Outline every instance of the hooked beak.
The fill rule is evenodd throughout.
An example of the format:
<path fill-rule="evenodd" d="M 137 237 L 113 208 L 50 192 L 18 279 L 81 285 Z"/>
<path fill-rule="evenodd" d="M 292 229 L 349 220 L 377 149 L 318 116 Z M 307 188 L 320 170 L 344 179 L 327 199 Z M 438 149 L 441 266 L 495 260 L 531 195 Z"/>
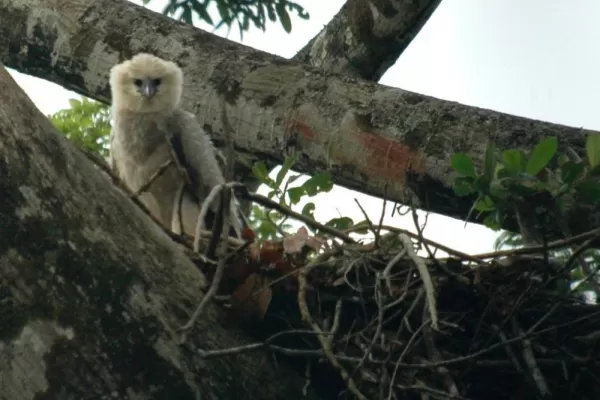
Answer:
<path fill-rule="evenodd" d="M 157 86 L 152 79 L 143 79 L 142 84 L 139 89 L 140 93 L 144 96 L 148 98 L 152 97 L 156 94 L 157 90 Z"/>

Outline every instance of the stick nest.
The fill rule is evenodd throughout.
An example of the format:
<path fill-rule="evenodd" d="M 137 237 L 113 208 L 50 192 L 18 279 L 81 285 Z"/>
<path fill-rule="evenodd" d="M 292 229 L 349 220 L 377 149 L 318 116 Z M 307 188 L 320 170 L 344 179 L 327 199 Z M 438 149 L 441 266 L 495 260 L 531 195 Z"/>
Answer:
<path fill-rule="evenodd" d="M 307 385 L 325 385 L 335 398 L 392 399 L 432 398 L 476 399 L 563 398 L 600 399 L 600 307 L 571 292 L 567 275 L 569 261 L 548 258 L 542 249 L 505 251 L 478 257 L 454 255 L 446 258 L 433 258 L 432 244 L 413 234 L 397 230 L 380 236 L 375 242 L 339 244 L 309 255 L 307 242 L 287 244 L 295 251 L 286 252 L 285 241 L 256 243 L 237 251 L 235 261 L 229 261 L 219 294 L 230 294 L 223 322 L 240 323 L 254 330 L 261 341 L 253 345 L 206 352 L 205 357 L 221 356 L 262 348 L 295 360 L 306 371 Z M 425 246 L 430 254 L 427 258 L 417 257 L 414 251 Z M 209 279 L 215 266 L 203 265 Z"/>

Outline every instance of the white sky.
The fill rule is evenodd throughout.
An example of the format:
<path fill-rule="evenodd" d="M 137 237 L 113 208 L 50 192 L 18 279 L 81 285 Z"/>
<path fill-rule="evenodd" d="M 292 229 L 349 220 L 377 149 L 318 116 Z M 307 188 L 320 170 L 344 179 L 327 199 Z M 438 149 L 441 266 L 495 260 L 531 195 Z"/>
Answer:
<path fill-rule="evenodd" d="M 440 98 L 526 117 L 590 129 L 600 130 L 600 51 L 598 45 L 600 41 L 600 2 L 596 0 L 576 0 L 569 2 L 554 0 L 486 0 L 444 0 L 433 16 L 393 67 L 385 74 L 380 83 Z M 297 0 L 312 16 L 307 22 L 294 17 L 292 33 L 287 35 L 278 23 L 268 25 L 266 33 L 254 28 L 244 34 L 244 45 L 285 57 L 291 57 L 326 25 L 346 0 Z M 426 237 L 456 249 L 472 254 L 491 250 L 497 234 L 482 226 L 470 224 L 464 227 L 464 222 L 437 215 L 430 215 L 425 232 Z M 357 222 L 364 219 L 353 199 L 358 199 L 373 221 L 379 221 L 382 200 L 337 187 L 312 199 L 317 206 L 315 217 L 322 222 L 340 215 L 351 217 Z M 11 71 L 17 81 L 45 115 L 69 107 L 68 99 L 79 96 L 51 83 Z M 383 222 L 415 231 L 411 217 L 388 217 Z M 166 0 L 151 0 L 150 8 L 160 12 Z M 239 33 L 233 29 L 228 38 L 239 43 Z M 225 37 L 228 31 L 224 28 L 215 33 Z M 199 24 L 204 29 L 213 30 L 203 24 Z"/>

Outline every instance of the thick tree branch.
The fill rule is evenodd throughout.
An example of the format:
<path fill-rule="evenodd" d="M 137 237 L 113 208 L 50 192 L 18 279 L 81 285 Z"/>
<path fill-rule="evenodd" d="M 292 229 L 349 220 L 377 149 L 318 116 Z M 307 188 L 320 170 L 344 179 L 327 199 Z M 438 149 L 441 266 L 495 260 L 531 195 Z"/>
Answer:
<path fill-rule="evenodd" d="M 330 168 L 337 184 L 378 196 L 385 194 L 390 200 L 413 204 L 419 208 L 464 219 L 473 199 L 456 198 L 450 188 L 454 177 L 450 162 L 452 152 L 465 152 L 480 162 L 488 138 L 495 139 L 500 148 L 530 148 L 544 136 L 557 135 L 562 145 L 568 144 L 579 152 L 583 147 L 585 130 L 532 120 L 459 104 L 329 73 L 242 46 L 190 26 L 179 23 L 128 2 L 117 0 L 0 0 L 0 57 L 9 66 L 26 73 L 53 81 L 82 94 L 105 102 L 109 102 L 108 71 L 113 64 L 141 51 L 150 51 L 162 57 L 177 60 L 187 74 L 184 107 L 195 112 L 206 129 L 218 142 L 222 129 L 219 117 L 219 98 L 223 93 L 231 104 L 228 113 L 237 132 L 234 145 L 240 154 L 252 155 L 281 162 L 286 154 L 297 152 L 303 154 L 294 169 L 308 173 Z M 600 220 L 597 210 L 578 210 L 574 212 L 573 233 L 583 232 Z"/>
<path fill-rule="evenodd" d="M 178 346 L 176 329 L 189 318 L 205 285 L 203 276 L 177 245 L 81 153 L 56 131 L 16 84 L 4 68 L 0 67 L 0 313 L 2 320 L 0 324 L 0 399 L 114 398 L 165 399 L 288 399 L 302 398 L 303 378 L 298 379 L 283 365 L 275 366 L 266 354 L 259 353 L 207 360 L 198 357 L 201 350 L 238 346 L 245 342 L 237 332 L 224 330 L 216 320 L 216 311 L 213 306 L 201 318 L 185 346 Z"/>
<path fill-rule="evenodd" d="M 379 81 L 383 75 L 394 63 L 415 37 L 442 1 L 439 0 L 348 0 L 334 17 L 331 22 L 296 55 L 293 60 L 307 63 L 322 70 L 375 81 Z"/>

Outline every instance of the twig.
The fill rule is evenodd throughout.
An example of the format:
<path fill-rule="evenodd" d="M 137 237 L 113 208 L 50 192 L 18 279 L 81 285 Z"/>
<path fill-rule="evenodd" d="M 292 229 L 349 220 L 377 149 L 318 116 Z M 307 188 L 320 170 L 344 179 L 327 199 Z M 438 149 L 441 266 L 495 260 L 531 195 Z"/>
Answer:
<path fill-rule="evenodd" d="M 492 323 L 492 327 L 498 336 L 505 346 L 505 350 L 507 354 L 513 365 L 518 372 L 522 372 L 522 368 L 516 356 L 507 342 L 507 338 L 503 331 L 502 331 L 498 325 Z"/>
<path fill-rule="evenodd" d="M 225 268 L 226 263 L 224 258 L 221 258 L 218 263 L 217 268 L 209 289 L 205 295 L 202 298 L 198 306 L 187 323 L 180 328 L 181 335 L 180 339 L 179 344 L 185 343 L 187 337 L 187 333 L 192 329 L 198 318 L 202 313 L 204 309 L 207 305 L 210 299 L 213 298 L 216 293 Z"/>
<path fill-rule="evenodd" d="M 311 383 L 311 365 L 309 360 L 306 360 L 305 371 L 305 378 L 306 380 L 304 385 L 302 389 L 303 396 L 305 396 L 306 397 L 308 393 L 308 389 Z"/>
<path fill-rule="evenodd" d="M 523 348 L 523 358 L 530 371 L 532 377 L 538 388 L 542 398 L 546 398 L 546 396 L 550 395 L 550 391 L 543 375 L 536 362 L 532 347 L 531 342 L 529 338 L 524 338 L 522 342 Z M 510 319 L 515 330 L 518 335 L 522 335 L 523 333 L 522 329 L 518 325 L 514 317 Z"/>
<path fill-rule="evenodd" d="M 355 197 L 354 200 L 357 205 L 365 218 L 366 221 L 369 228 L 373 234 L 375 239 L 375 243 L 377 244 L 378 242 L 378 233 L 368 215 L 360 203 Z"/>
<path fill-rule="evenodd" d="M 416 369 L 420 370 L 433 368 L 443 365 L 450 365 L 470 361 L 484 354 L 491 352 L 499 347 L 509 344 L 520 342 L 525 338 L 539 335 L 550 331 L 556 329 L 574 324 L 590 318 L 591 316 L 585 316 L 560 325 L 547 328 L 535 332 L 530 329 L 524 334 L 514 338 L 508 339 L 504 342 L 499 342 L 486 348 L 470 354 L 438 362 L 420 363 L 416 363 L 409 364 L 401 362 L 404 357 L 421 331 L 430 321 L 425 321 L 415 332 L 404 348 L 396 364 L 396 369 Z M 293 356 L 312 356 L 319 357 L 325 355 L 324 350 L 302 350 L 286 348 L 270 344 L 258 343 L 257 343 L 226 349 L 209 351 L 200 351 L 200 355 L 207 358 L 221 356 L 233 355 L 248 351 L 257 350 L 265 347 L 283 354 Z M 501 360 L 482 360 L 475 363 L 485 366 L 505 365 L 507 361 Z M 356 363 L 360 362 L 361 358 L 342 355 L 338 355 L 337 358 L 345 362 Z M 574 359 L 573 363 L 579 365 L 599 365 L 586 359 Z M 386 365 L 388 360 L 367 359 L 366 363 L 377 365 Z M 563 360 L 540 360 L 539 364 L 552 364 L 565 362 Z M 304 333 L 317 334 L 313 331 L 303 330 L 298 330 L 297 333 Z M 322 332 L 323 335 L 329 335 L 329 332 Z M 600 311 L 592 315 L 600 315 Z M 283 334 L 287 332 L 279 332 Z"/>
<path fill-rule="evenodd" d="M 571 244 L 575 243 L 599 236 L 600 234 L 600 228 L 599 228 L 565 239 L 557 240 L 549 243 L 545 246 L 540 246 L 526 247 L 515 249 L 497 251 L 478 254 L 472 257 L 483 260 L 483 259 L 498 258 L 503 256 L 539 253 L 547 250 L 565 247 Z"/>
<path fill-rule="evenodd" d="M 413 248 L 413 244 L 410 238 L 404 234 L 400 234 L 399 237 L 403 244 L 408 255 L 416 266 L 422 280 L 426 295 L 429 313 L 430 313 L 432 327 L 436 330 L 438 330 L 438 317 L 437 313 L 435 292 L 431 276 L 423 259 L 417 256 Z"/>
<path fill-rule="evenodd" d="M 381 274 L 381 278 L 385 280 L 390 296 L 393 296 L 393 290 L 391 282 L 391 269 L 406 255 L 407 251 L 406 249 L 403 249 L 397 253 L 388 263 Z"/>
<path fill-rule="evenodd" d="M 227 258 L 227 239 L 231 221 L 238 221 L 235 214 L 229 214 L 236 211 L 231 209 L 232 193 L 231 186 L 223 184 L 213 188 L 210 193 L 204 201 L 198 217 L 193 246 L 196 253 L 199 251 L 200 233 L 204 220 L 209 208 L 217 196 L 219 196 L 220 204 L 213 228 L 212 237 L 207 250 L 207 257 L 212 258 L 215 247 L 221 244 L 221 250 L 218 259 L 218 264 L 209 289 L 203 298 L 190 319 L 181 329 L 182 333 L 181 339 L 181 343 L 185 342 L 186 333 L 190 331 L 197 319 L 209 302 L 216 294 L 225 269 Z M 232 179 L 234 161 L 233 158 L 233 146 L 230 128 L 226 116 L 224 97 L 221 97 L 222 109 L 221 117 L 224 124 L 225 134 L 228 140 L 228 144 L 229 156 L 226 160 L 226 165 L 225 178 Z"/>
<path fill-rule="evenodd" d="M 210 207 L 217 197 L 222 192 L 225 185 L 218 185 L 213 187 L 211 191 L 203 203 L 198 217 L 195 232 L 193 246 L 193 251 L 197 253 L 200 251 L 200 233 L 203 229 L 206 216 Z"/>
<path fill-rule="evenodd" d="M 182 214 L 181 210 L 185 188 L 185 182 L 182 182 L 179 187 L 174 198 L 174 202 L 172 210 L 171 226 L 171 230 L 175 233 L 181 235 L 184 231 L 182 218 Z"/>
<path fill-rule="evenodd" d="M 595 237 L 587 240 L 574 250 L 572 254 L 565 264 L 564 270 L 569 271 L 571 266 L 582 254 L 584 252 L 590 248 L 594 242 L 596 238 Z"/>
<path fill-rule="evenodd" d="M 405 234 L 411 238 L 419 240 L 443 251 L 462 260 L 471 261 L 481 265 L 487 265 L 490 264 L 484 261 L 479 257 L 471 255 L 458 251 L 436 242 L 422 237 L 418 234 L 416 234 L 407 230 L 387 225 L 382 225 L 381 228 L 382 229 L 399 234 Z M 349 228 L 344 232 L 348 233 L 359 228 Z"/>
<path fill-rule="evenodd" d="M 442 360 L 441 356 L 439 352 L 435 346 L 433 338 L 433 333 L 431 327 L 425 326 L 423 329 L 423 337 L 426 349 L 429 354 L 429 356 L 434 362 L 438 362 Z M 452 398 L 453 397 L 461 397 L 458 388 L 447 367 L 445 366 L 438 366 L 437 370 L 444 378 L 445 383 Z"/>
<path fill-rule="evenodd" d="M 234 135 L 234 130 L 227 117 L 227 103 L 226 96 L 220 96 L 221 112 L 220 116 L 227 147 L 227 153 L 225 156 L 225 160 L 224 177 L 226 182 L 233 182 L 235 178 L 234 176 L 235 168 Z M 230 189 L 228 196 L 229 201 L 222 203 L 229 208 L 230 218 L 233 227 L 238 237 L 241 239 L 243 226 L 242 221 L 246 222 L 244 217 L 240 218 L 241 213 L 236 206 L 236 199 L 234 193 Z"/>
<path fill-rule="evenodd" d="M 155 180 L 167 170 L 169 166 L 173 165 L 173 161 L 174 160 L 170 159 L 164 163 L 149 179 L 146 183 L 145 183 L 135 192 L 131 195 L 131 198 L 138 198 L 142 193 L 146 191 Z"/>
<path fill-rule="evenodd" d="M 215 295 L 217 291 L 226 266 L 226 255 L 227 247 L 226 236 L 230 226 L 229 207 L 222 207 L 220 211 L 223 215 L 222 246 L 221 254 L 219 255 L 217 268 L 209 289 L 205 295 L 202 298 L 200 303 L 190 319 L 185 325 L 180 328 L 181 333 L 180 344 L 184 343 L 186 339 L 186 334 L 190 331 L 200 315 L 209 302 Z M 230 199 L 230 192 L 228 188 L 223 194 L 224 202 L 229 201 Z"/>
<path fill-rule="evenodd" d="M 305 268 L 299 272 L 298 279 L 299 284 L 298 293 L 298 303 L 302 319 L 317 332 L 317 337 L 326 356 L 330 363 L 339 371 L 341 376 L 346 382 L 349 390 L 360 400 L 367 400 L 367 397 L 363 395 L 356 385 L 353 379 L 335 357 L 331 349 L 331 339 L 326 338 L 321 329 L 312 319 L 306 301 L 307 279 L 307 275 L 313 268 Z M 338 310 L 336 305 L 336 315 Z M 339 318 L 338 314 L 335 318 Z"/>
<path fill-rule="evenodd" d="M 356 244 L 356 241 L 346 234 L 335 229 L 319 223 L 312 219 L 296 212 L 280 204 L 261 195 L 247 191 L 241 195 L 247 199 L 262 205 L 266 207 L 274 209 L 278 211 L 302 222 L 314 229 L 317 229 L 327 233 L 347 243 Z"/>
<path fill-rule="evenodd" d="M 384 310 L 385 310 L 383 297 L 381 285 L 382 276 L 378 276 L 377 278 L 375 291 L 376 301 L 378 307 L 377 324 L 376 330 L 369 345 L 359 363 L 355 368 L 352 376 L 354 376 L 364 364 L 364 363 L 371 353 L 377 340 L 380 337 L 383 326 Z"/>
<path fill-rule="evenodd" d="M 424 240 L 423 231 L 419 224 L 417 211 L 415 207 L 411 207 L 413 220 L 415 227 L 417 231 L 420 243 L 422 243 L 428 255 L 438 268 L 450 276 L 464 283 L 466 278 L 467 282 L 469 280 L 465 277 L 451 271 L 439 261 L 431 250 L 428 243 Z"/>
<path fill-rule="evenodd" d="M 411 337 L 398 358 L 395 364 L 395 366 L 390 383 L 389 393 L 388 396 L 388 400 L 391 400 L 392 395 L 393 391 L 393 387 L 396 377 L 397 373 L 399 369 L 402 364 L 403 359 L 410 349 L 413 343 L 416 339 L 419 333 L 426 327 L 430 320 L 425 320 L 419 327 L 411 336 Z"/>
<path fill-rule="evenodd" d="M 264 341 L 250 344 L 233 347 L 217 350 L 198 350 L 199 355 L 203 358 L 211 358 L 225 356 L 236 355 L 250 351 L 259 350 L 263 348 L 267 348 L 271 350 L 282 351 L 290 355 L 302 355 L 302 356 L 311 354 L 317 356 L 321 354 L 320 351 L 287 349 L 270 344 L 276 339 L 285 335 L 295 335 L 304 334 L 315 335 L 316 333 L 312 330 L 290 330 L 286 331 L 278 332 L 272 335 Z M 329 335 L 329 333 L 322 333 L 325 335 Z"/>
<path fill-rule="evenodd" d="M 134 196 L 132 191 L 127 186 L 114 172 L 105 161 L 96 155 L 79 146 L 76 147 L 93 163 L 108 175 L 114 185 L 124 193 L 128 197 L 132 200 L 134 204 L 140 208 L 166 235 L 176 242 L 187 246 L 188 244 L 185 238 L 180 235 L 176 234 L 169 229 L 163 226 L 163 225 L 136 196 Z"/>
<path fill-rule="evenodd" d="M 224 221 L 224 208 L 228 207 L 228 204 L 230 204 L 231 198 L 231 191 L 228 189 L 221 189 L 221 195 L 217 200 L 219 205 L 218 210 L 215 216 L 214 221 L 212 228 L 212 234 L 207 246 L 205 253 L 206 258 L 211 259 L 215 258 L 216 251 L 219 244 L 223 232 L 224 226 L 223 227 Z M 231 209 L 229 207 L 229 215 L 233 216 L 231 213 Z M 229 234 L 226 232 L 227 236 Z"/>
<path fill-rule="evenodd" d="M 379 243 L 383 222 L 386 210 L 387 202 L 387 183 L 384 188 L 384 193 L 382 209 L 376 235 L 375 238 L 375 242 L 377 246 Z"/>

